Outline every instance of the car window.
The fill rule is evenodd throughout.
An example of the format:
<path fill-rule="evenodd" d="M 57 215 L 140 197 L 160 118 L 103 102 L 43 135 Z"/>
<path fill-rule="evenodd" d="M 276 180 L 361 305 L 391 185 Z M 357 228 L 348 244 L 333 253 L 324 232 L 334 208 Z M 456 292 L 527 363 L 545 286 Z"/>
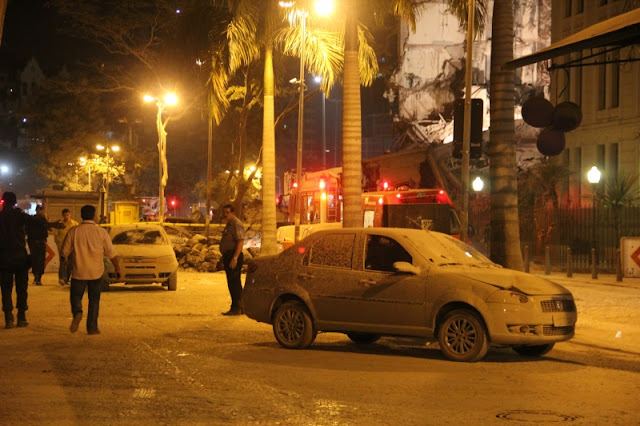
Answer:
<path fill-rule="evenodd" d="M 325 266 L 345 268 L 352 268 L 352 256 L 355 237 L 355 234 L 328 234 L 319 239 L 311 248 L 307 260 L 309 265 L 316 266 Z"/>
<path fill-rule="evenodd" d="M 127 244 L 132 245 L 136 244 L 153 245 L 155 244 L 160 245 L 167 244 L 161 233 L 157 230 L 132 229 L 116 234 L 112 239 L 112 244 Z"/>
<path fill-rule="evenodd" d="M 394 263 L 400 261 L 412 263 L 412 256 L 395 240 L 386 236 L 374 235 L 367 235 L 365 259 L 365 270 L 386 271 L 392 272 L 396 270 L 393 266 Z"/>

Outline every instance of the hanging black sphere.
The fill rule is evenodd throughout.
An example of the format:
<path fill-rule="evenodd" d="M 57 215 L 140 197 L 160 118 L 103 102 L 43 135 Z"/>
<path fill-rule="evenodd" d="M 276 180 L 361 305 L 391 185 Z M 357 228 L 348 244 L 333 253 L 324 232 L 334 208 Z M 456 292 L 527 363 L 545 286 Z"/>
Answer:
<path fill-rule="evenodd" d="M 556 106 L 553 115 L 553 127 L 558 130 L 565 132 L 572 131 L 578 127 L 582 120 L 582 114 L 580 106 L 572 102 L 562 102 Z"/>
<path fill-rule="evenodd" d="M 522 116 L 524 121 L 531 126 L 541 128 L 550 126 L 552 124 L 554 113 L 554 108 L 551 102 L 542 97 L 536 96 L 530 98 L 522 105 Z"/>
<path fill-rule="evenodd" d="M 565 149 L 565 136 L 563 132 L 552 128 L 545 128 L 538 137 L 537 144 L 537 148 L 540 153 L 546 156 L 555 156 L 560 154 Z"/>

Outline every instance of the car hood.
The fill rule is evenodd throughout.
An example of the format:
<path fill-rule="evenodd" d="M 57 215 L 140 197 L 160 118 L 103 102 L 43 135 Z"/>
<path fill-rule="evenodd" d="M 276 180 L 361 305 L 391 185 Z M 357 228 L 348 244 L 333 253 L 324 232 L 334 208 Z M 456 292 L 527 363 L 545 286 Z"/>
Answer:
<path fill-rule="evenodd" d="M 173 248 L 171 246 L 159 245 L 114 245 L 114 248 L 117 254 L 121 257 L 153 257 L 170 256 L 174 254 Z"/>
<path fill-rule="evenodd" d="M 453 274 L 463 276 L 467 279 L 471 279 L 505 290 L 510 290 L 519 292 L 528 295 L 565 294 L 572 294 L 566 288 L 547 279 L 519 271 L 497 268 L 493 269 L 467 268 L 464 274 L 460 273 Z"/>

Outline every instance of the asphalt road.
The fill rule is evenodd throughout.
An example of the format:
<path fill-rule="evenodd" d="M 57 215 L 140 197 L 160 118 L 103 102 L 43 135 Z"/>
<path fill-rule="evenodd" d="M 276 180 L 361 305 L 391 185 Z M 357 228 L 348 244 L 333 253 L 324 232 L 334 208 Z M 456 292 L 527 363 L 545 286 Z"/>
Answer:
<path fill-rule="evenodd" d="M 560 422 L 575 424 L 640 424 L 640 342 L 638 336 L 640 288 L 607 286 L 585 282 L 565 283 L 576 295 L 579 315 L 577 336 L 570 342 L 559 344 L 543 359 L 522 357 L 507 349 L 492 349 L 484 360 L 473 364 L 453 363 L 442 358 L 436 344 L 387 337 L 370 346 L 358 346 L 339 334 L 320 334 L 311 349 L 299 351 L 282 349 L 275 341 L 270 326 L 243 317 L 226 317 L 219 314 L 228 309 L 229 299 L 223 273 L 202 274 L 180 272 L 179 291 L 169 292 L 160 286 L 138 287 L 115 286 L 102 297 L 98 336 L 87 336 L 83 320 L 78 334 L 68 332 L 71 319 L 67 287 L 58 286 L 55 274 L 45 274 L 44 287 L 29 286 L 29 327 L 0 331 L 0 424 L 293 424 L 297 425 L 376 424 L 553 424 Z"/>

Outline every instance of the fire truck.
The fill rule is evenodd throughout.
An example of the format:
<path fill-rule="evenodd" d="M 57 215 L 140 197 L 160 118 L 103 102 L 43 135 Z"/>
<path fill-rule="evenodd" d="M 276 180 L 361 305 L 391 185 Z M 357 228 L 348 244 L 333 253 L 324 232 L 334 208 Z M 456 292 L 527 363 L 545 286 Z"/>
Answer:
<path fill-rule="evenodd" d="M 410 188 L 406 185 L 395 187 L 390 183 L 383 181 L 378 191 L 362 192 L 362 225 L 366 227 L 396 227 L 428 229 L 459 237 L 460 231 L 460 223 L 452 202 L 446 191 L 442 189 L 430 189 Z M 284 195 L 284 203 L 290 222 L 294 220 L 296 198 L 299 193 L 302 198 L 302 209 L 300 217 L 301 227 L 319 224 L 342 222 L 341 167 L 321 171 L 302 174 L 300 183 L 295 182 L 295 173 L 285 173 L 284 184 L 289 190 Z"/>

